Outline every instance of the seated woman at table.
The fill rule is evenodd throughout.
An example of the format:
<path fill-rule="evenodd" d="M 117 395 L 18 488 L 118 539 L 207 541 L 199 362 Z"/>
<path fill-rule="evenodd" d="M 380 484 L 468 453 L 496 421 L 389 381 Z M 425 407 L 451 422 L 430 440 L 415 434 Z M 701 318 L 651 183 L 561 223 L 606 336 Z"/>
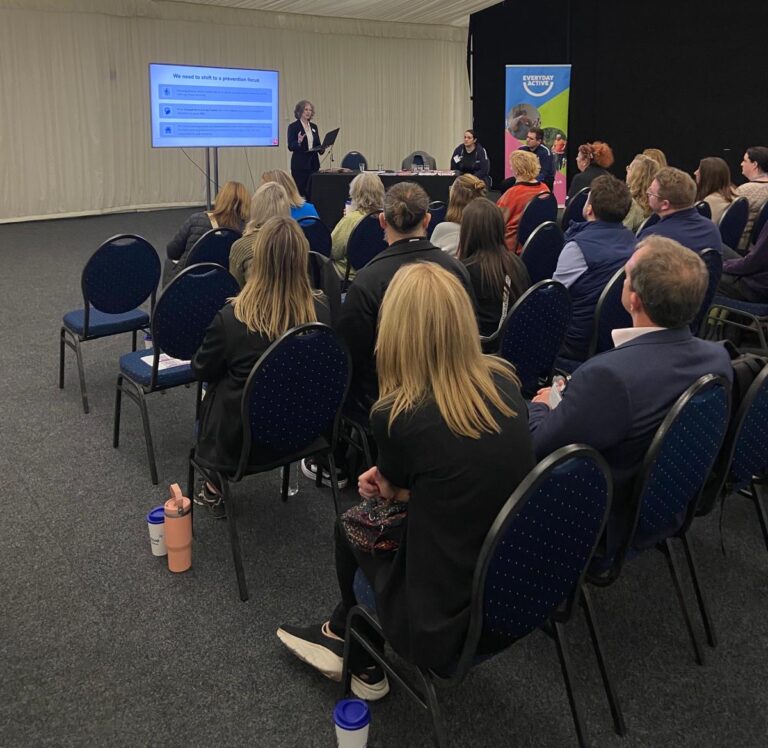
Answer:
<path fill-rule="evenodd" d="M 385 193 L 384 185 L 378 175 L 371 172 L 362 172 L 353 178 L 349 187 L 350 204 L 349 209 L 332 230 L 332 246 L 331 257 L 334 265 L 341 278 L 345 277 L 347 265 L 346 251 L 349 238 L 353 230 L 365 216 L 382 211 Z M 350 278 L 354 278 L 355 270 L 350 270 Z"/>
<path fill-rule="evenodd" d="M 517 150 L 510 153 L 509 162 L 512 175 L 516 180 L 515 184 L 506 191 L 496 203 L 502 210 L 505 223 L 505 244 L 508 250 L 519 254 L 523 248 L 518 244 L 517 231 L 522 213 L 529 201 L 538 194 L 549 192 L 549 188 L 537 180 L 540 169 L 540 162 L 536 155 L 528 151 Z"/>
<path fill-rule="evenodd" d="M 270 182 L 275 182 L 283 186 L 287 193 L 291 208 L 291 216 L 294 220 L 298 221 L 303 218 L 314 217 L 320 218 L 314 205 L 306 200 L 300 195 L 295 181 L 291 175 L 284 170 L 270 170 L 263 173 L 261 178 L 262 184 Z"/>
<path fill-rule="evenodd" d="M 450 169 L 458 171 L 462 174 L 471 174 L 484 182 L 486 186 L 490 186 L 489 167 L 489 162 L 486 151 L 478 142 L 473 130 L 469 129 L 464 132 L 463 141 L 454 151 L 451 158 Z"/>
<path fill-rule="evenodd" d="M 534 466 L 526 409 L 513 368 L 506 361 L 481 353 L 473 309 L 465 289 L 454 274 L 431 262 L 406 264 L 397 271 L 386 292 L 381 307 L 376 350 L 380 397 L 371 411 L 371 428 L 379 451 L 376 465 L 358 477 L 358 488 L 363 499 L 407 501 L 407 519 L 396 551 L 370 554 L 351 543 L 338 520 L 335 531 L 335 559 L 341 599 L 329 619 L 308 627 L 281 625 L 276 635 L 291 652 L 330 679 L 340 679 L 347 613 L 357 603 L 352 582 L 359 567 L 374 589 L 377 613 L 388 641 L 397 653 L 420 666 L 441 669 L 455 662 L 467 632 L 474 569 L 487 532 L 506 500 Z M 351 661 L 352 692 L 359 697 L 377 701 L 390 691 L 385 673 L 363 655 Z"/>
<path fill-rule="evenodd" d="M 163 285 L 167 284 L 184 265 L 190 250 L 203 235 L 212 229 L 219 228 L 229 228 L 241 233 L 248 217 L 248 205 L 251 198 L 247 188 L 239 182 L 229 181 L 223 185 L 216 196 L 212 210 L 194 213 L 186 219 L 166 248 L 167 258 L 163 281 Z"/>
<path fill-rule="evenodd" d="M 267 182 L 259 187 L 253 195 L 250 208 L 250 219 L 246 227 L 242 238 L 236 241 L 231 247 L 229 262 L 229 271 L 243 288 L 247 279 L 247 271 L 252 259 L 253 248 L 260 228 L 267 219 L 277 216 L 290 217 L 290 205 L 288 196 L 284 188 L 276 182 Z"/>
<path fill-rule="evenodd" d="M 507 251 L 504 241 L 504 223 L 501 210 L 489 200 L 483 198 L 474 201 L 466 207 L 461 225 L 458 258 L 467 268 L 477 302 L 479 332 L 486 337 L 496 332 L 508 311 L 531 284 L 527 268 L 518 255 Z"/>
<path fill-rule="evenodd" d="M 330 313 L 322 295 L 311 289 L 307 272 L 309 244 L 298 224 L 286 216 L 268 218 L 254 236 L 250 271 L 243 290 L 217 313 L 191 363 L 196 378 L 209 384 L 201 408 L 196 453 L 196 460 L 209 469 L 233 472 L 237 465 L 242 447 L 241 398 L 246 381 L 253 367 L 270 345 L 286 331 L 301 324 L 318 321 L 330 325 Z M 197 498 L 216 516 L 223 516 L 224 507 L 213 486 L 204 484 Z"/>
<path fill-rule="evenodd" d="M 444 221 L 436 226 L 430 239 L 432 244 L 442 249 L 451 255 L 455 256 L 458 248 L 460 227 L 464 210 L 471 202 L 477 198 L 485 196 L 486 184 L 479 178 L 471 174 L 463 174 L 454 181 L 449 192 L 449 202 Z"/>

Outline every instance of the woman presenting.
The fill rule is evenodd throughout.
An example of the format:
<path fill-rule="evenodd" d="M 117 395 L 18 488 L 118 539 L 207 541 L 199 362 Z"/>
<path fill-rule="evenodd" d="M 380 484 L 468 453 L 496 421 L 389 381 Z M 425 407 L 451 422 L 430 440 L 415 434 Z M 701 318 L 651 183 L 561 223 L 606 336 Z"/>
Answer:
<path fill-rule="evenodd" d="M 317 126 L 311 121 L 314 114 L 314 107 L 310 101 L 303 100 L 298 102 L 294 110 L 296 121 L 290 124 L 287 131 L 288 149 L 292 152 L 291 165 L 291 173 L 302 196 L 306 198 L 309 180 L 312 174 L 319 170 L 319 157 L 318 152 L 308 152 L 313 148 L 319 147 L 321 143 Z"/>

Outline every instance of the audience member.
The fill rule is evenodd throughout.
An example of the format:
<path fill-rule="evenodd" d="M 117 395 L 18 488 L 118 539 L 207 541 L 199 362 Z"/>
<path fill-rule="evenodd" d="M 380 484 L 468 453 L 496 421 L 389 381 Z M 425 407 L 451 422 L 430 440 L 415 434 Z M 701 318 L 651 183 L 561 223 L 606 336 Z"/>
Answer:
<path fill-rule="evenodd" d="M 696 202 L 703 201 L 709 205 L 711 212 L 711 219 L 716 225 L 723 212 L 733 201 L 737 195 L 731 180 L 731 176 L 728 164 L 720 157 L 707 157 L 701 159 L 698 167 L 694 173 L 697 186 Z"/>
<path fill-rule="evenodd" d="M 747 149 L 741 164 L 742 173 L 749 181 L 736 188 L 737 195 L 747 197 L 749 204 L 749 217 L 738 248 L 743 249 L 747 247 L 754 222 L 761 208 L 768 200 L 768 147 L 760 146 L 755 146 Z"/>
<path fill-rule="evenodd" d="M 693 337 L 689 325 L 701 307 L 708 281 L 707 267 L 695 253 L 667 237 L 651 236 L 641 241 L 627 264 L 622 303 L 632 317 L 633 328 L 613 330 L 615 348 L 591 358 L 575 371 L 559 404 L 552 411 L 548 405 L 549 388 L 540 391 L 529 406 L 529 419 L 537 459 L 541 459 L 560 447 L 572 443 L 585 443 L 599 450 L 608 462 L 614 479 L 614 494 L 608 538 L 609 554 L 621 534 L 623 523 L 631 520 L 627 512 L 633 482 L 656 430 L 676 399 L 701 376 L 708 374 L 722 375 L 731 381 L 732 369 L 728 354 L 722 346 Z"/>
<path fill-rule="evenodd" d="M 347 412 L 354 417 L 366 422 L 370 406 L 378 399 L 378 387 L 374 352 L 377 321 L 382 298 L 394 275 L 401 266 L 414 262 L 423 261 L 433 262 L 453 272 L 466 288 L 475 305 L 468 272 L 460 262 L 430 243 L 426 236 L 426 230 L 430 219 L 428 211 L 429 199 L 423 188 L 413 182 L 401 182 L 390 187 L 385 196 L 384 211 L 379 217 L 388 247 L 361 269 L 350 288 L 342 308 L 338 330 L 350 350 L 352 365 L 352 380 L 347 402 Z"/>
<path fill-rule="evenodd" d="M 168 260 L 164 275 L 164 284 L 168 283 L 178 271 L 183 267 L 190 250 L 203 235 L 212 229 L 219 228 L 230 228 L 241 233 L 248 216 L 248 204 L 251 198 L 246 187 L 238 182 L 230 181 L 225 183 L 216 196 L 212 211 L 196 212 L 186 219 L 174 237 L 168 244 L 166 249 Z"/>
<path fill-rule="evenodd" d="M 329 619 L 309 627 L 281 625 L 276 634 L 292 653 L 334 681 L 341 678 L 347 613 L 357 603 L 352 582 L 359 568 L 373 587 L 377 614 L 388 642 L 397 653 L 420 666 L 441 669 L 454 665 L 467 633 L 474 571 L 483 542 L 494 520 L 511 493 L 534 466 L 523 401 L 513 369 L 499 358 L 482 355 L 469 299 L 455 275 L 431 263 L 418 263 L 399 269 L 384 297 L 376 351 L 379 368 L 380 397 L 372 410 L 371 425 L 378 448 L 377 465 L 359 476 L 359 494 L 366 500 L 407 502 L 407 519 L 396 551 L 367 553 L 349 541 L 339 520 L 335 529 L 335 561 L 341 599 Z M 386 674 L 363 653 L 350 662 L 353 694 L 375 701 L 389 692 Z"/>
<path fill-rule="evenodd" d="M 747 253 L 744 257 L 733 251 L 726 248 L 724 252 L 723 274 L 718 289 L 718 293 L 735 299 L 764 304 L 768 303 L 768 221 L 763 227 L 755 243 L 750 246 Z"/>
<path fill-rule="evenodd" d="M 592 181 L 597 177 L 608 173 L 607 169 L 615 162 L 613 152 L 609 145 L 600 141 L 579 145 L 576 162 L 580 172 L 574 176 L 568 191 L 568 199 L 572 198 L 580 190 L 591 185 Z"/>
<path fill-rule="evenodd" d="M 553 144 L 552 151 L 556 158 L 555 169 L 561 169 L 565 161 L 567 142 L 563 134 L 558 133 L 555 137 L 555 140 Z"/>
<path fill-rule="evenodd" d="M 267 219 L 254 237 L 250 270 L 243 290 L 217 313 L 191 363 L 195 376 L 208 385 L 201 408 L 196 453 L 197 462 L 212 470 L 233 472 L 238 463 L 242 446 L 241 397 L 248 377 L 254 365 L 276 339 L 292 327 L 314 321 L 330 324 L 330 313 L 323 297 L 310 288 L 307 271 L 309 244 L 297 223 L 286 216 Z M 204 484 L 197 498 L 216 516 L 224 516 L 224 506 L 213 486 Z"/>
<path fill-rule="evenodd" d="M 722 252 L 722 242 L 719 231 L 712 221 L 699 214 L 694 205 L 696 193 L 696 183 L 687 173 L 673 167 L 664 167 L 657 173 L 647 193 L 650 207 L 661 218 L 657 223 L 644 229 L 638 236 L 642 239 L 650 235 L 664 236 L 676 240 L 684 246 L 698 253 L 707 248 L 713 248 Z"/>
<path fill-rule="evenodd" d="M 505 222 L 505 244 L 508 250 L 519 254 L 522 249 L 518 242 L 517 231 L 523 211 L 530 200 L 540 194 L 549 192 L 549 188 L 537 180 L 537 176 L 540 170 L 540 163 L 533 153 L 523 150 L 517 150 L 510 153 L 509 162 L 512 175 L 516 180 L 515 184 L 507 190 L 496 203 L 502 210 Z"/>
<path fill-rule="evenodd" d="M 632 200 L 629 212 L 622 223 L 631 231 L 636 233 L 642 224 L 652 213 L 648 200 L 647 192 L 659 168 L 658 163 L 646 155 L 638 154 L 627 167 L 626 181 Z"/>
<path fill-rule="evenodd" d="M 508 311 L 531 284 L 526 266 L 516 254 L 508 252 L 504 243 L 504 223 L 501 211 L 495 204 L 483 197 L 471 202 L 465 210 L 461 224 L 458 254 L 458 259 L 466 266 L 477 301 L 479 330 L 482 336 L 490 336 L 498 330 Z"/>
<path fill-rule="evenodd" d="M 275 182 L 268 182 L 258 187 L 251 200 L 250 213 L 250 219 L 246 227 L 242 238 L 236 241 L 231 247 L 229 262 L 229 271 L 236 279 L 242 288 L 246 284 L 248 268 L 252 259 L 253 249 L 260 227 L 270 218 L 277 216 L 290 217 L 290 203 L 285 189 L 279 184 Z"/>
<path fill-rule="evenodd" d="M 668 162 L 666 156 L 663 151 L 657 148 L 647 148 L 643 150 L 642 155 L 649 157 L 657 163 L 659 168 L 663 168 L 668 166 Z"/>
<path fill-rule="evenodd" d="M 385 191 L 383 183 L 377 174 L 370 172 L 364 172 L 354 177 L 349 187 L 350 205 L 348 212 L 343 216 L 332 231 L 332 248 L 331 257 L 335 267 L 341 278 L 345 277 L 347 266 L 346 250 L 349 239 L 353 230 L 364 217 L 372 213 L 380 212 L 383 208 Z M 355 278 L 355 271 L 350 269 L 350 279 Z"/>
<path fill-rule="evenodd" d="M 634 234 L 622 224 L 632 202 L 627 185 L 611 175 L 602 175 L 593 180 L 583 214 L 586 222 L 572 223 L 565 235 L 565 245 L 559 257 L 553 279 L 562 283 L 568 288 L 572 303 L 572 318 L 561 353 L 565 358 L 582 361 L 586 359 L 594 326 L 594 314 L 599 297 L 611 277 L 624 265 L 635 250 L 636 239 Z"/>
<path fill-rule="evenodd" d="M 471 174 L 484 182 L 486 186 L 490 186 L 490 179 L 489 172 L 490 166 L 486 151 L 478 142 L 473 130 L 465 130 L 462 143 L 453 152 L 449 168 L 462 174 Z"/>
<path fill-rule="evenodd" d="M 297 221 L 303 218 L 307 218 L 312 217 L 319 218 L 318 212 L 313 204 L 307 201 L 300 194 L 295 181 L 289 173 L 281 169 L 265 171 L 261 176 L 262 183 L 275 182 L 283 186 L 287 193 L 291 208 L 291 218 Z"/>
<path fill-rule="evenodd" d="M 444 221 L 436 226 L 431 237 L 432 244 L 455 256 L 458 248 L 460 226 L 465 208 L 474 200 L 485 195 L 486 185 L 481 179 L 469 174 L 464 174 L 454 181 L 449 192 L 449 202 Z"/>
<path fill-rule="evenodd" d="M 554 186 L 555 168 L 552 155 L 550 149 L 543 144 L 544 136 L 544 130 L 539 127 L 530 127 L 526 137 L 526 144 L 519 147 L 519 150 L 527 151 L 536 155 L 540 163 L 540 169 L 536 179 L 546 185 L 551 192 Z"/>

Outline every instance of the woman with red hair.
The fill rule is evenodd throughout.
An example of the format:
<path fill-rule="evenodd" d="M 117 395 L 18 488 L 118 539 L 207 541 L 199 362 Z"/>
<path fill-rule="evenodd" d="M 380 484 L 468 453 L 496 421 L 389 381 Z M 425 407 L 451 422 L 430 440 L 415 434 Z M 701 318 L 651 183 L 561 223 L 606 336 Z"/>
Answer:
<path fill-rule="evenodd" d="M 576 159 L 576 163 L 580 171 L 572 180 L 568 193 L 569 200 L 582 189 L 589 186 L 596 177 L 610 173 L 606 170 L 614 163 L 613 151 L 609 145 L 600 141 L 596 141 L 579 146 Z"/>

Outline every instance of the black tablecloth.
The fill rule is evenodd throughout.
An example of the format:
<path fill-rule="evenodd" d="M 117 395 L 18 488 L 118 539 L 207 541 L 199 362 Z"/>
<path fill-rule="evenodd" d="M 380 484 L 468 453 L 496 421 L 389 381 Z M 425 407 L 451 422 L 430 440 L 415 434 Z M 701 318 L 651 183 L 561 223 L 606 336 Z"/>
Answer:
<path fill-rule="evenodd" d="M 309 201 L 315 206 L 322 221 L 332 230 L 343 215 L 344 205 L 349 193 L 349 184 L 357 173 L 328 173 L 316 172 L 311 176 L 309 184 Z M 449 187 L 455 179 L 456 175 L 406 174 L 401 175 L 392 173 L 379 175 L 386 189 L 396 183 L 404 181 L 415 181 L 427 191 L 431 201 L 438 200 L 448 202 Z"/>

